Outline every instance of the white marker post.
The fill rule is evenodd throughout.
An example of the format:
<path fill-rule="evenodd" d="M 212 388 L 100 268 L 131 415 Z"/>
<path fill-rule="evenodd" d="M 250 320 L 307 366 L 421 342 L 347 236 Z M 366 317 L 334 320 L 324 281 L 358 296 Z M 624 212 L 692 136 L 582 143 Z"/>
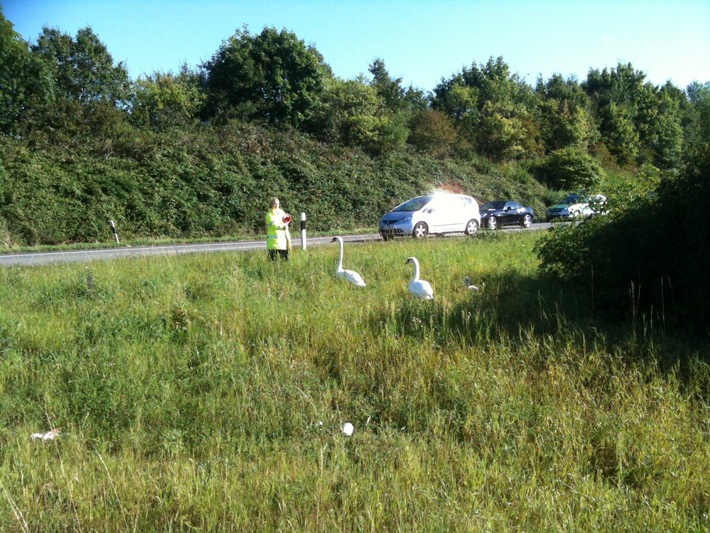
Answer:
<path fill-rule="evenodd" d="M 305 212 L 301 212 L 301 235 L 302 249 L 306 249 L 307 247 L 306 236 L 306 216 Z"/>
<path fill-rule="evenodd" d="M 110 220 L 110 225 L 113 232 L 116 243 L 120 243 L 118 234 L 117 229 L 113 220 Z"/>

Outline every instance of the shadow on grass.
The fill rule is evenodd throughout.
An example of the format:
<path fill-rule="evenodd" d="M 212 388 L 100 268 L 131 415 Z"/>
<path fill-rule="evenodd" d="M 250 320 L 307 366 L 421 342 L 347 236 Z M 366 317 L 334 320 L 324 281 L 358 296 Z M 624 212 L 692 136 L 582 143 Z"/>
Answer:
<path fill-rule="evenodd" d="M 577 348 L 580 354 L 586 353 L 592 346 L 607 353 L 621 353 L 626 363 L 654 361 L 663 372 L 674 370 L 686 378 L 692 361 L 710 362 L 710 344 L 706 338 L 693 337 L 670 328 L 663 316 L 634 316 L 630 297 L 628 314 L 611 317 L 599 302 L 595 301 L 591 290 L 566 284 L 543 274 L 532 277 L 521 276 L 512 270 L 498 273 L 487 277 L 485 287 L 479 291 L 460 288 L 467 296 L 453 298 L 451 304 L 437 300 L 433 302 L 406 301 L 399 307 L 390 306 L 387 316 L 373 317 L 371 324 L 373 328 L 421 340 L 429 339 L 437 345 L 444 346 L 451 343 L 474 346 L 504 340 L 517 344 L 529 339 L 537 339 L 540 346 L 553 346 L 559 344 Z"/>

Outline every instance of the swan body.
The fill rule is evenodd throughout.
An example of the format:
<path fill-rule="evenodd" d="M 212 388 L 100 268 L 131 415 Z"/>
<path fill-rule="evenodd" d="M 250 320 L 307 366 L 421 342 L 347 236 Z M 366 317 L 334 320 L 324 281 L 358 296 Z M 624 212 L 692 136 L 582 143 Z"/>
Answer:
<path fill-rule="evenodd" d="M 464 281 L 465 287 L 469 290 L 476 291 L 480 291 L 481 289 L 485 284 L 483 284 L 480 286 L 472 284 L 469 276 L 466 276 Z"/>
<path fill-rule="evenodd" d="M 343 269 L 342 265 L 343 259 L 343 251 L 344 247 L 342 237 L 334 237 L 331 242 L 338 241 L 340 248 L 339 260 L 336 266 L 335 275 L 344 279 L 348 282 L 359 287 L 365 287 L 366 285 L 361 275 L 355 271 Z"/>
<path fill-rule="evenodd" d="M 419 279 L 420 273 L 420 269 L 418 261 L 415 257 L 409 257 L 405 263 L 414 263 L 414 274 L 408 285 L 408 289 L 411 294 L 416 297 L 428 300 L 434 299 L 434 293 L 429 281 Z"/>
<path fill-rule="evenodd" d="M 60 435 L 60 428 L 56 428 L 46 433 L 34 433 L 29 437 L 33 440 L 39 439 L 42 440 L 53 440 Z"/>

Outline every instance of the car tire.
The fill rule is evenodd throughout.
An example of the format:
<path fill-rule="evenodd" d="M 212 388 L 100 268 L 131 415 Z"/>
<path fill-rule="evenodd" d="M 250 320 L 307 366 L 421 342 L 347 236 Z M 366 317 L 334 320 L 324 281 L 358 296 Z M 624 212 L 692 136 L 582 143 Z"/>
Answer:
<path fill-rule="evenodd" d="M 490 216 L 487 221 L 487 225 L 488 229 L 493 230 L 495 230 L 499 228 L 498 219 L 494 216 Z"/>
<path fill-rule="evenodd" d="M 473 219 L 472 219 L 467 222 L 465 230 L 465 234 L 469 236 L 473 235 L 477 232 L 479 228 L 479 224 L 477 220 Z"/>
<path fill-rule="evenodd" d="M 418 222 L 414 227 L 412 233 L 413 238 L 418 239 L 425 238 L 428 234 L 428 226 L 423 222 Z"/>
<path fill-rule="evenodd" d="M 523 228 L 530 228 L 532 224 L 533 220 L 531 215 L 526 213 L 523 217 L 521 224 Z"/>

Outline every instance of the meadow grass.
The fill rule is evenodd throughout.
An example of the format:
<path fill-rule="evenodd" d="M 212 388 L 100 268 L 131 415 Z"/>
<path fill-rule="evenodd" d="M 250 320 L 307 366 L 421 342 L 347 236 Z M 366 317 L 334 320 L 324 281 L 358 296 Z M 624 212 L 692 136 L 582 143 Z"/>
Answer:
<path fill-rule="evenodd" d="M 698 531 L 710 529 L 710 430 L 708 350 L 704 340 L 682 339 L 642 324 L 609 323 L 595 315 L 592 296 L 538 276 L 534 233 L 506 235 L 346 244 L 344 266 L 361 273 L 369 286 L 361 290 L 333 277 L 338 245 L 293 251 L 290 263 L 268 263 L 263 252 L 156 257 L 0 270 L 0 529 L 12 531 L 322 531 L 613 530 Z M 404 261 L 413 254 L 436 293 L 434 302 L 412 300 L 405 287 L 413 271 Z M 51 441 L 30 440 L 30 433 L 61 427 L 61 437 Z M 486 287 L 477 293 L 464 288 L 465 275 Z M 350 438 L 340 432 L 346 420 L 356 427 Z"/>

